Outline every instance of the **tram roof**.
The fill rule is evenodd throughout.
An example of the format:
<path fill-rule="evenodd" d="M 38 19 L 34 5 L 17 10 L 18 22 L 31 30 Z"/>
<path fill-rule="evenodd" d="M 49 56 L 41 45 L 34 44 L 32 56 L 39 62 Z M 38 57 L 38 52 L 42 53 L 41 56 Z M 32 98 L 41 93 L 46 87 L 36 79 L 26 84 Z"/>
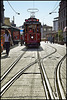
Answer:
<path fill-rule="evenodd" d="M 24 22 L 24 24 L 42 24 L 40 22 L 34 21 L 36 22 L 32 21 L 31 22 L 27 21 L 29 22 Z"/>
<path fill-rule="evenodd" d="M 36 18 L 31 18 L 31 17 L 27 19 L 26 18 L 24 24 L 42 24 L 38 21 L 40 20 Z"/>
<path fill-rule="evenodd" d="M 10 28 L 14 29 L 21 30 L 22 28 L 15 27 L 10 25 L 9 27 L 9 25 L 5 25 L 5 24 L 1 26 L 1 29 L 12 29 Z"/>

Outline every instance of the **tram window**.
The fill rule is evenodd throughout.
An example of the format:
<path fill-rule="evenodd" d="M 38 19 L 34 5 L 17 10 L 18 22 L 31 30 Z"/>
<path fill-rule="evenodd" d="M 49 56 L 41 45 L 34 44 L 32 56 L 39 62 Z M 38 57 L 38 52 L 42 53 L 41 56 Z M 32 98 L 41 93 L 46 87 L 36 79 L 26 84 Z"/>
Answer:
<path fill-rule="evenodd" d="M 28 25 L 28 31 L 31 32 L 35 33 L 36 31 L 37 25 Z"/>
<path fill-rule="evenodd" d="M 25 32 L 27 32 L 27 25 L 25 25 Z"/>
<path fill-rule="evenodd" d="M 32 25 L 29 25 L 28 28 L 32 28 Z"/>
<path fill-rule="evenodd" d="M 31 32 L 32 32 L 32 25 L 28 25 L 28 31 Z"/>
<path fill-rule="evenodd" d="M 39 25 L 37 25 L 37 33 L 39 33 Z"/>
<path fill-rule="evenodd" d="M 41 26 L 37 25 L 37 33 L 41 32 L 40 31 L 40 27 Z"/>
<path fill-rule="evenodd" d="M 26 33 L 27 31 L 27 24 L 26 26 Z"/>
<path fill-rule="evenodd" d="M 29 32 L 32 32 L 32 28 L 29 28 Z"/>
<path fill-rule="evenodd" d="M 37 32 L 36 31 L 36 25 L 33 25 L 33 33 Z"/>
<path fill-rule="evenodd" d="M 37 32 L 38 34 L 39 30 L 37 27 Z"/>
<path fill-rule="evenodd" d="M 37 32 L 36 31 L 33 27 L 33 33 Z"/>

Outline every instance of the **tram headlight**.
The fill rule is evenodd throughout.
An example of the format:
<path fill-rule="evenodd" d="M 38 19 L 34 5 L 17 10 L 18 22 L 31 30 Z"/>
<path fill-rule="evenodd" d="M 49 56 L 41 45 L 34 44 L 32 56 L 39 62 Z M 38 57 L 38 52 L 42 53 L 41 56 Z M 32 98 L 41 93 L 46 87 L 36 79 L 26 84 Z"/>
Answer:
<path fill-rule="evenodd" d="M 31 36 L 31 40 L 32 39 L 35 37 Z"/>

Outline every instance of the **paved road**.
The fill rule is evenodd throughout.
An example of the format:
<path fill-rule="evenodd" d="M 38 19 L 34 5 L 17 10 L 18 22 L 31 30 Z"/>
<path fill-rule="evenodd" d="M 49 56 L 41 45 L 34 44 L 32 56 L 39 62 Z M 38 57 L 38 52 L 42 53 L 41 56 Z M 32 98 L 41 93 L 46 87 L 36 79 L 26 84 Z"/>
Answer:
<path fill-rule="evenodd" d="M 45 43 L 46 44 L 42 43 L 41 45 L 42 45 L 44 51 L 40 52 L 41 56 L 42 57 L 47 54 L 48 54 L 54 50 L 56 49 L 51 48 L 51 46 L 55 47 L 57 50 L 58 51 L 47 58 L 43 60 L 44 67 L 45 69 L 49 80 L 52 88 L 55 93 L 55 87 L 54 89 L 55 82 L 54 84 L 55 74 L 55 67 L 56 67 L 58 63 L 66 53 L 66 46 L 65 45 L 61 45 L 48 43 L 49 44 Z M 66 90 L 66 62 L 65 61 L 67 60 L 65 60 L 63 65 L 62 66 L 61 70 L 62 68 L 61 72 L 61 76 L 64 75 L 64 83 L 63 81 L 64 85 L 63 85 L 65 88 L 65 92 Z M 47 49 L 47 50 L 46 51 L 46 49 Z M 63 72 L 63 70 L 64 70 L 64 71 Z M 62 75 L 62 73 L 63 73 L 63 74 Z"/>
<path fill-rule="evenodd" d="M 45 93 L 42 83 L 41 75 L 39 65 L 38 67 L 38 63 L 37 63 L 32 66 L 26 71 L 25 72 L 24 74 L 19 77 L 7 91 L 3 94 L 2 98 L 5 98 L 6 99 L 8 98 L 15 99 L 13 98 L 18 99 L 16 98 L 21 99 L 46 99 Z M 54 54 L 50 56 L 43 60 L 44 67 L 46 71 L 48 78 L 50 82 L 51 86 L 53 90 L 53 92 L 55 92 L 54 83 L 54 74 L 55 68 L 57 64 L 60 60 L 66 53 L 66 49 L 65 45 L 52 44 L 43 42 L 41 42 L 41 45 L 39 49 L 38 50 L 41 58 L 42 57 L 43 57 L 53 52 L 55 49 L 50 46 L 52 46 L 56 48 L 57 50 L 58 51 Z M 1 86 L 3 86 L 14 74 L 15 73 L 16 73 L 21 69 L 23 68 L 31 62 L 35 61 L 36 58 L 37 60 L 37 49 L 28 49 L 28 50 L 23 56 L 13 69 L 2 82 Z M 20 46 L 20 45 L 10 50 L 10 57 L 6 58 L 4 57 L 5 55 L 5 51 L 3 52 L 1 62 L 1 75 L 3 75 L 3 74 L 12 62 L 21 54 L 26 50 L 26 47 L 24 46 Z M 65 65 L 63 66 L 65 67 L 62 67 L 61 74 L 62 75 L 63 68 L 65 69 L 63 70 L 66 70 L 66 65 L 64 60 L 64 64 L 61 66 Z M 66 75 L 65 71 L 64 72 L 64 84 L 65 85 L 66 79 L 65 75 Z M 64 86 L 65 89 L 67 88 Z"/>

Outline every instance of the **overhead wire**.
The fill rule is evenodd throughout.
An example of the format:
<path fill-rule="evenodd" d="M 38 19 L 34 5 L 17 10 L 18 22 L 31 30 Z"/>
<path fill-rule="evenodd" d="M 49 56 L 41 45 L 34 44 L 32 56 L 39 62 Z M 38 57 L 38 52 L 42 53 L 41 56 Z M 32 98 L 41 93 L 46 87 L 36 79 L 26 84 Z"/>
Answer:
<path fill-rule="evenodd" d="M 20 15 L 20 13 L 16 12 L 9 2 L 8 1 L 8 0 L 7 1 L 8 3 L 12 9 L 16 14 Z"/>
<path fill-rule="evenodd" d="M 59 5 L 52 11 L 53 12 L 57 9 Z"/>
<path fill-rule="evenodd" d="M 58 1 L 55 3 L 55 5 L 52 11 L 51 11 L 51 13 L 54 12 L 58 8 L 59 5 L 57 5 Z M 57 5 L 57 6 L 56 5 Z M 56 7 L 55 7 L 56 6 Z"/>
<path fill-rule="evenodd" d="M 54 10 L 56 6 L 58 2 L 58 1 L 57 1 L 54 6 L 53 8 Z"/>
<path fill-rule="evenodd" d="M 33 9 L 34 7 L 34 0 L 33 1 Z"/>
<path fill-rule="evenodd" d="M 49 17 L 49 14 L 56 13 L 56 12 L 54 12 L 58 8 L 59 5 L 57 5 L 58 1 L 55 4 L 52 11 L 48 14 L 45 18 Z M 57 6 L 56 6 L 57 5 Z M 43 20 L 44 20 L 44 19 Z"/>

